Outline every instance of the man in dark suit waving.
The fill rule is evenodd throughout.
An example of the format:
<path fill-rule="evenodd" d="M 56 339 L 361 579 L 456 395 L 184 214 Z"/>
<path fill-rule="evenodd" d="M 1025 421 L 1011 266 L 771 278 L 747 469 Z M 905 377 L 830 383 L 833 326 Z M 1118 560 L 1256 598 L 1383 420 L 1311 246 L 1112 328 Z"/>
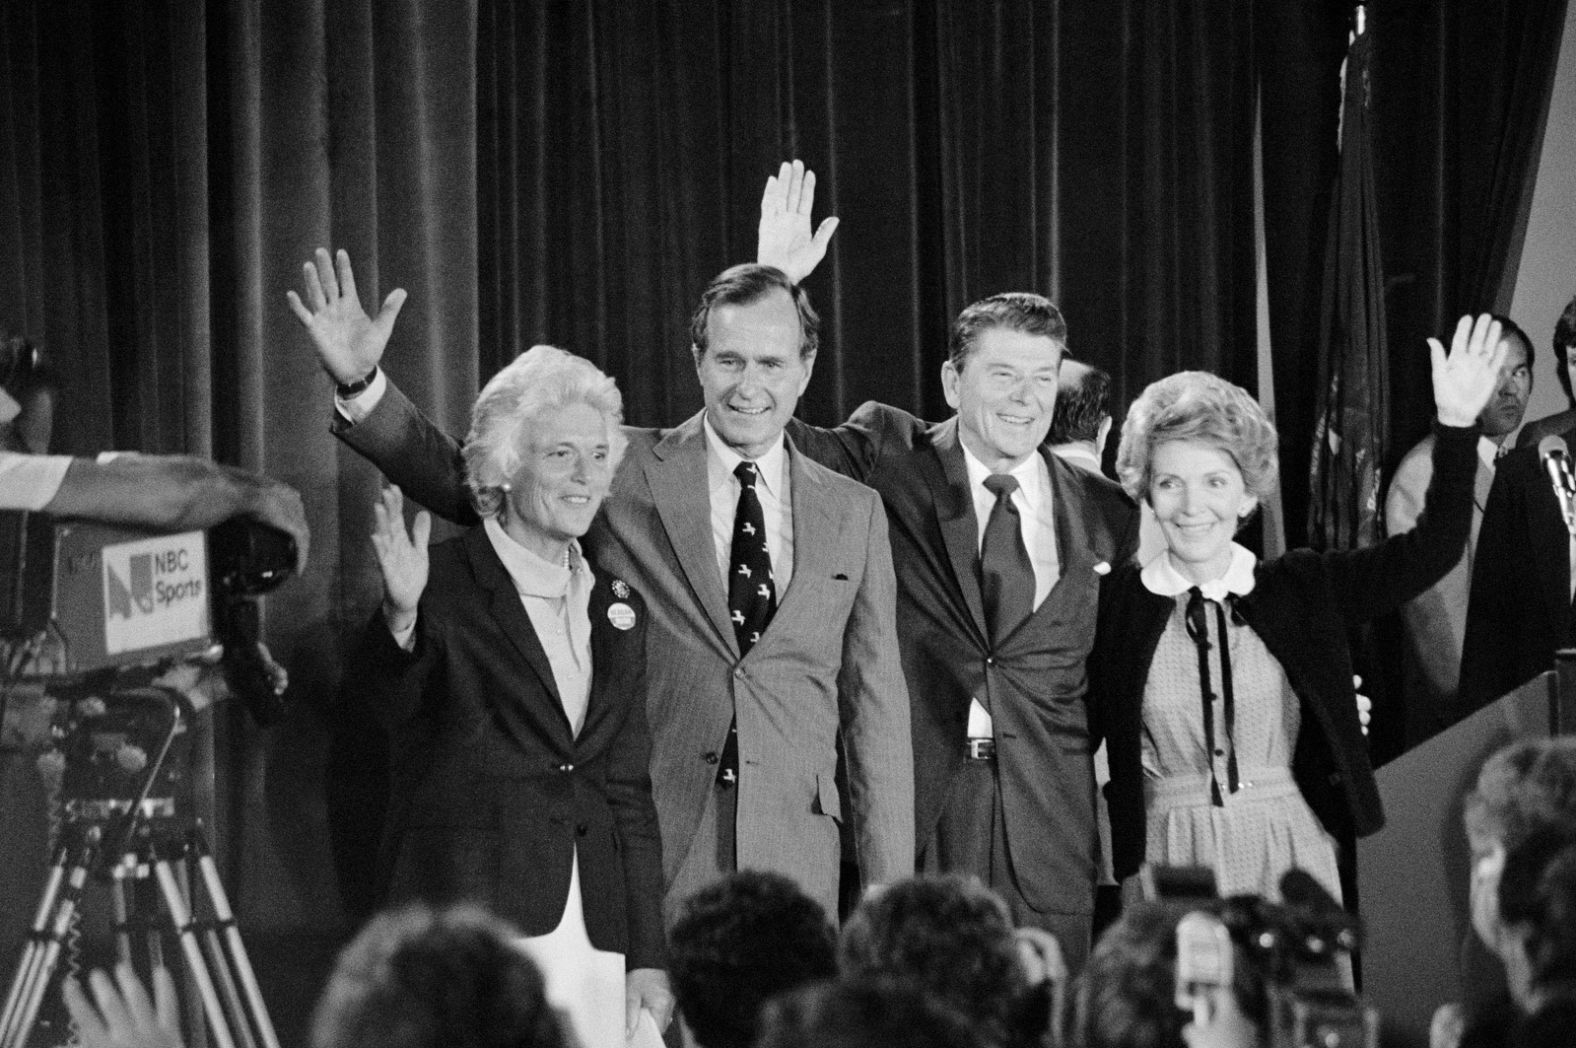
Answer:
<path fill-rule="evenodd" d="M 1096 820 L 1085 661 L 1092 644 L 1099 578 L 1136 549 L 1137 510 L 1113 482 L 1064 462 L 1043 447 L 1052 416 L 1067 328 L 1056 306 L 1040 295 L 1008 292 L 973 303 L 956 320 L 940 378 L 953 418 L 933 425 L 893 407 L 870 403 L 832 430 L 790 422 L 788 435 L 807 455 L 878 490 L 887 512 L 897 573 L 899 641 L 913 709 L 917 840 L 924 869 L 976 874 L 1008 900 L 1016 921 L 1055 932 L 1074 969 L 1088 953 L 1097 870 Z M 796 281 L 809 273 L 793 259 L 809 238 L 811 191 L 792 185 L 763 201 L 761 262 L 779 262 Z"/>

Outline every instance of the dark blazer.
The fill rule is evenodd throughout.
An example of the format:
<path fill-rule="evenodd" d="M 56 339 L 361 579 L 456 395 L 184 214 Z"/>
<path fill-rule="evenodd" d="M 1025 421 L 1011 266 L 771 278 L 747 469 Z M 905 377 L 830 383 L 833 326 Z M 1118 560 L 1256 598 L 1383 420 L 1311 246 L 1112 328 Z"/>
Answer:
<path fill-rule="evenodd" d="M 1136 507 L 1114 484 L 1040 449 L 1050 473 L 1061 575 L 1041 606 L 998 648 L 992 648 L 986 627 L 978 570 L 978 527 L 955 419 L 933 426 L 893 407 L 866 403 L 843 426 L 826 430 L 792 421 L 789 435 L 809 456 L 878 490 L 886 508 L 898 585 L 898 636 L 912 707 L 917 842 L 926 843 L 938 822 L 953 779 L 963 766 L 967 715 L 972 697 L 990 697 L 1008 847 L 1019 889 L 1029 903 L 1041 912 L 1086 913 L 1092 909 L 1096 870 L 1096 829 L 1085 660 L 1093 641 L 1100 564 L 1114 565 L 1130 557 L 1138 540 Z"/>
<path fill-rule="evenodd" d="M 1568 643 L 1571 612 L 1569 585 L 1569 535 L 1535 445 L 1517 448 L 1499 462 L 1479 533 L 1473 569 L 1462 657 L 1459 718 L 1494 700 L 1553 667 L 1555 651 Z M 1562 434 L 1576 453 L 1576 428 Z"/>
<path fill-rule="evenodd" d="M 437 903 L 464 900 L 482 902 L 532 936 L 551 932 L 562 916 L 570 881 L 572 856 L 578 851 L 587 932 L 594 947 L 625 953 L 628 968 L 664 967 L 661 847 L 648 770 L 650 743 L 645 710 L 647 608 L 637 592 L 592 565 L 596 577 L 590 600 L 593 681 L 583 728 L 573 737 L 549 663 L 511 579 L 482 528 L 432 547 L 430 580 L 421 599 L 414 651 L 407 653 L 395 644 L 380 611 L 370 624 L 353 661 L 392 740 L 391 799 L 380 860 L 380 878 L 392 899 L 418 898 Z M 634 612 L 634 626 L 621 630 L 611 622 L 608 609 L 619 602 Z"/>
<path fill-rule="evenodd" d="M 1327 831 L 1344 844 L 1380 829 L 1384 817 L 1356 708 L 1347 630 L 1412 598 L 1436 582 L 1460 559 L 1470 530 L 1478 429 L 1435 426 L 1434 475 L 1417 528 L 1367 549 L 1322 553 L 1300 549 L 1257 565 L 1253 590 L 1237 600 L 1236 609 L 1281 665 L 1302 709 L 1301 728 L 1292 757 L 1292 770 L 1302 794 Z M 1112 779 L 1106 789 L 1112 827 L 1114 871 L 1119 878 L 1135 873 L 1146 855 L 1146 827 L 1142 765 L 1142 699 L 1156 647 L 1175 605 L 1174 598 L 1153 594 L 1141 583 L 1138 565 L 1126 565 L 1108 578 L 1101 596 L 1096 648 L 1091 661 L 1092 686 L 1103 700 L 1096 707 L 1096 734 L 1107 742 Z"/>
<path fill-rule="evenodd" d="M 712 537 L 704 434 L 699 414 L 671 431 L 624 427 L 629 443 L 607 499 L 583 542 L 595 561 L 646 594 L 652 613 L 647 695 L 652 739 L 653 793 L 661 825 L 667 885 L 679 894 L 717 876 L 716 849 L 694 848 L 730 722 L 737 716 L 742 773 L 737 791 L 736 866 L 785 873 L 833 914 L 837 908 L 841 821 L 850 819 L 859 868 L 867 882 L 888 882 L 912 875 L 914 850 L 910 705 L 897 655 L 893 567 L 881 501 L 868 489 L 835 474 L 788 447 L 794 541 L 794 574 L 761 641 L 740 656 Z M 391 384 L 373 414 L 353 427 L 337 426 L 338 435 L 377 464 L 415 500 L 449 519 L 475 519 L 463 486 L 459 445 L 439 431 Z M 845 807 L 835 776 L 839 740 L 843 744 L 851 796 Z"/>

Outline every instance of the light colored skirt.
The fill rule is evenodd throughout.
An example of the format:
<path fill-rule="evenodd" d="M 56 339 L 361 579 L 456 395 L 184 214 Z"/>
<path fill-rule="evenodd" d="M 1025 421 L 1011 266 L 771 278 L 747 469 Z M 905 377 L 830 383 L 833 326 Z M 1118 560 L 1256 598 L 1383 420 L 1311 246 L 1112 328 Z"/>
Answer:
<path fill-rule="evenodd" d="M 1224 796 L 1224 807 L 1211 805 L 1208 775 L 1179 775 L 1145 780 L 1147 823 L 1147 861 L 1155 865 L 1196 866 L 1213 869 L 1220 896 L 1253 893 L 1278 903 L 1280 878 L 1293 866 L 1307 871 L 1339 901 L 1341 897 L 1335 845 L 1305 801 L 1288 768 L 1243 769 L 1239 792 Z"/>
<path fill-rule="evenodd" d="M 558 926 L 546 935 L 519 939 L 519 946 L 539 967 L 545 980 L 547 997 L 568 1022 L 582 1048 L 625 1048 L 625 955 L 597 949 L 591 944 L 586 929 L 577 854 L 572 865 L 571 880 L 564 912 Z M 654 1030 L 648 1021 L 642 1025 Z"/>

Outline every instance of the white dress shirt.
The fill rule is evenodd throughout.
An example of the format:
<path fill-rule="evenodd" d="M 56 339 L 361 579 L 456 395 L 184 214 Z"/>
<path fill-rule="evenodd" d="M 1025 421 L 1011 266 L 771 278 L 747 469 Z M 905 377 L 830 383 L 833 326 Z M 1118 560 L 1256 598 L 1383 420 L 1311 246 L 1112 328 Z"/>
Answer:
<path fill-rule="evenodd" d="M 772 446 L 755 461 L 757 468 L 756 492 L 763 512 L 767 550 L 771 560 L 773 585 L 779 604 L 791 580 L 794 554 L 791 496 L 786 446 L 780 433 Z M 734 473 L 735 467 L 745 459 L 723 441 L 706 417 L 702 419 L 707 448 L 707 472 L 712 533 L 719 575 L 726 591 L 731 560 L 731 544 L 741 485 Z"/>
<path fill-rule="evenodd" d="M 1035 575 L 1034 608 L 1040 607 L 1059 577 L 1059 561 L 1056 540 L 1051 483 L 1047 466 L 1037 451 L 1009 473 L 1018 481 L 1018 487 L 1010 497 L 1018 511 L 1020 528 Z M 992 473 L 964 446 L 963 450 L 977 525 L 977 550 L 982 546 L 985 529 L 997 498 L 983 483 Z M 966 732 L 969 738 L 994 738 L 991 716 L 976 696 L 971 701 Z"/>

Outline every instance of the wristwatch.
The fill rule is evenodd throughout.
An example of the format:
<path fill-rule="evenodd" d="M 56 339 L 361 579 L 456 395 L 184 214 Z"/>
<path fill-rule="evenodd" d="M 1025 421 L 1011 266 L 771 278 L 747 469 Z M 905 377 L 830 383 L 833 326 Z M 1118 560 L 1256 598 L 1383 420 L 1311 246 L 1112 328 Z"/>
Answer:
<path fill-rule="evenodd" d="M 342 400 L 350 400 L 362 393 L 372 384 L 378 373 L 378 366 L 374 365 L 370 371 L 361 378 L 349 383 L 342 383 L 336 384 L 336 396 Z"/>

